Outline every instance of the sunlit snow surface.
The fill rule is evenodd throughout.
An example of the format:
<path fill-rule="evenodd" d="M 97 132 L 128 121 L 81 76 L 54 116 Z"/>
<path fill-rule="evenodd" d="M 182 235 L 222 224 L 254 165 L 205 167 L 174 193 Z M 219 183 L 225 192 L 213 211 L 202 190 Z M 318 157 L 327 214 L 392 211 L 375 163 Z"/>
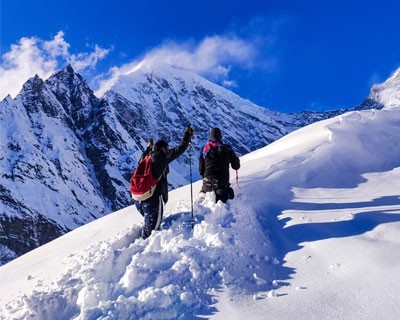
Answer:
<path fill-rule="evenodd" d="M 353 112 L 303 128 L 266 147 L 241 158 L 242 167 L 239 173 L 239 186 L 233 186 L 237 197 L 226 205 L 214 202 L 212 195 L 199 196 L 200 182 L 194 184 L 196 223 L 193 230 L 190 225 L 190 187 L 186 186 L 170 193 L 162 229 L 146 240 L 138 239 L 143 219 L 132 206 L 82 227 L 0 268 L 0 316 L 5 319 L 193 319 L 200 318 L 227 319 L 398 319 L 400 315 L 398 286 L 400 279 L 400 109 Z M 236 175 L 231 172 L 232 184 Z"/>

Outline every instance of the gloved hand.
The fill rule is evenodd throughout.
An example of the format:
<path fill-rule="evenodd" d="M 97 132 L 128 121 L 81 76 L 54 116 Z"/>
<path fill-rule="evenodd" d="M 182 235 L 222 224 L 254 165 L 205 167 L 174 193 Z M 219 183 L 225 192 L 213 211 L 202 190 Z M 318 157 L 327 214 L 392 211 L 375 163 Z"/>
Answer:
<path fill-rule="evenodd" d="M 185 130 L 184 134 L 190 136 L 191 138 L 194 134 L 194 132 L 193 127 L 192 129 L 189 125 Z"/>
<path fill-rule="evenodd" d="M 194 130 L 188 125 L 185 130 L 181 141 L 181 144 L 189 144 L 191 143 L 191 139 L 194 134 Z"/>

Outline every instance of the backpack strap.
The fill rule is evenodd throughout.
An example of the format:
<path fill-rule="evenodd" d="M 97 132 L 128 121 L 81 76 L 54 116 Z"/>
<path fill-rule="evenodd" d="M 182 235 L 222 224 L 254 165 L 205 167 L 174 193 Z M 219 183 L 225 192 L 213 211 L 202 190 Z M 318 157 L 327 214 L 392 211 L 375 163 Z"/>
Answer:
<path fill-rule="evenodd" d="M 210 142 L 209 140 L 205 146 L 204 145 L 203 152 L 203 157 L 205 158 L 208 153 L 211 149 L 219 147 L 224 145 L 222 143 L 218 141 L 214 141 L 210 140 Z"/>

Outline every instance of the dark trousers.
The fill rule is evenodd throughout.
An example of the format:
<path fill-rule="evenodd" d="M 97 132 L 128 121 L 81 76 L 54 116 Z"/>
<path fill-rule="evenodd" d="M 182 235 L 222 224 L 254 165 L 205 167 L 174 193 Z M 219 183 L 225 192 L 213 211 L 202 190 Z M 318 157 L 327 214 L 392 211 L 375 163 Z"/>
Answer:
<path fill-rule="evenodd" d="M 230 183 L 228 182 L 221 182 L 215 179 L 211 179 L 205 178 L 203 180 L 203 185 L 201 191 L 204 192 L 209 192 L 214 191 L 216 196 L 216 201 L 217 203 L 220 199 L 223 203 L 226 203 L 228 199 L 234 199 L 230 197 Z"/>
<path fill-rule="evenodd" d="M 162 196 L 154 196 L 149 199 L 144 201 L 138 202 L 140 201 L 135 201 L 136 208 L 137 208 L 144 218 L 144 225 L 142 231 L 142 238 L 144 239 L 148 238 L 151 234 L 153 230 L 159 230 L 163 215 L 163 205 Z"/>

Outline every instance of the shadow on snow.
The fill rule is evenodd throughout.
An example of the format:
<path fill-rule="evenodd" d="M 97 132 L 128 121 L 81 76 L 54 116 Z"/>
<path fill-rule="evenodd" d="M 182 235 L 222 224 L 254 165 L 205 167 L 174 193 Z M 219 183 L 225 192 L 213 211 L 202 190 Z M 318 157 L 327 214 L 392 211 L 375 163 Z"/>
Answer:
<path fill-rule="evenodd" d="M 291 191 L 287 201 L 281 201 L 286 207 L 270 205 L 258 211 L 258 218 L 264 229 L 269 235 L 271 241 L 276 251 L 276 256 L 279 261 L 273 272 L 273 276 L 282 281 L 279 281 L 280 286 L 285 286 L 289 285 L 289 281 L 296 272 L 295 268 L 284 266 L 285 262 L 285 258 L 288 253 L 302 249 L 304 247 L 304 243 L 330 239 L 350 237 L 364 234 L 375 229 L 378 225 L 396 222 L 400 222 L 400 195 L 380 197 L 369 201 L 342 203 L 304 203 L 294 202 L 294 195 Z M 347 209 L 358 212 L 347 216 L 350 220 L 335 220 L 328 222 L 308 222 L 287 226 L 286 225 L 292 218 L 278 218 L 286 210 L 296 211 L 300 213 L 303 211 L 312 216 L 313 212 L 317 214 L 327 210 L 344 210 Z M 358 185 L 353 183 L 352 187 L 348 187 L 349 190 Z M 343 189 L 343 187 L 335 185 L 337 189 Z M 328 187 L 332 188 L 332 184 Z"/>

